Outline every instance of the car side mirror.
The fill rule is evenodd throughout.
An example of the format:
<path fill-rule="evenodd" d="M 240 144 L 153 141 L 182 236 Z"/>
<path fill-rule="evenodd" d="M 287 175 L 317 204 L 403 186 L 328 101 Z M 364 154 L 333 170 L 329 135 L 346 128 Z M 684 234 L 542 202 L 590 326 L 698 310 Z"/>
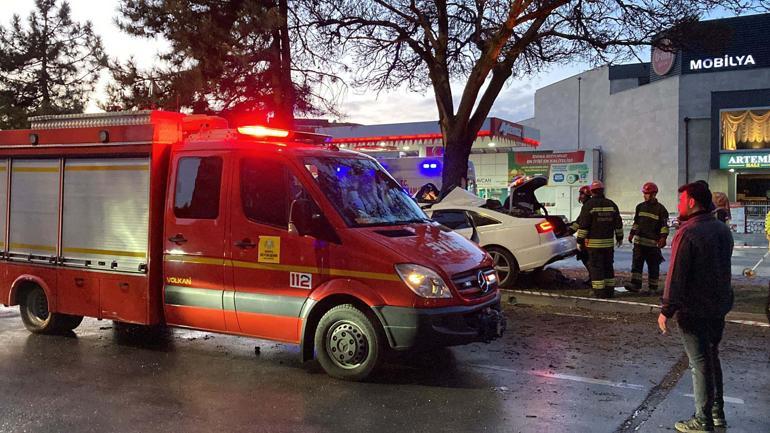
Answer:
<path fill-rule="evenodd" d="M 306 199 L 297 199 L 292 202 L 290 209 L 290 213 L 288 229 L 289 233 L 303 236 L 311 234 L 312 230 L 312 205 L 310 201 Z"/>

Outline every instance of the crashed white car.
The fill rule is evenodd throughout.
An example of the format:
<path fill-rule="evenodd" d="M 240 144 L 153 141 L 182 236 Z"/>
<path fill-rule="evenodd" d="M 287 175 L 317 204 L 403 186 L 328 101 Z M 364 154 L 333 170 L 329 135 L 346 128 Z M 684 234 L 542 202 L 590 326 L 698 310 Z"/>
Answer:
<path fill-rule="evenodd" d="M 529 272 L 542 269 L 546 265 L 576 254 L 577 250 L 575 238 L 568 233 L 566 225 L 561 217 L 533 215 L 512 217 L 497 201 L 496 210 L 490 208 L 489 201 L 460 188 L 455 188 L 444 199 L 424 210 L 432 219 L 470 239 L 473 235 L 474 225 L 480 246 L 488 252 L 494 260 L 501 287 L 508 288 L 512 286 L 521 272 Z"/>

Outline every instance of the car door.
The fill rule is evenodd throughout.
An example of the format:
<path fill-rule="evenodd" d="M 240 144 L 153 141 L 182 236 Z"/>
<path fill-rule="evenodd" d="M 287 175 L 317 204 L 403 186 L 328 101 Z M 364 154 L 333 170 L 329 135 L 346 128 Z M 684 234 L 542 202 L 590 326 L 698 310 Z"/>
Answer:
<path fill-rule="evenodd" d="M 164 238 L 164 308 L 166 320 L 168 324 L 211 330 L 226 330 L 223 307 L 226 229 L 227 219 L 227 182 L 223 180 L 228 172 L 229 155 L 224 152 L 206 152 L 201 151 L 178 154 L 173 157 L 169 189 L 174 192 L 167 196 Z"/>
<path fill-rule="evenodd" d="M 285 159 L 275 155 L 258 156 L 251 153 L 238 156 L 231 195 L 232 239 L 228 247 L 232 263 L 234 294 L 233 302 L 241 332 L 250 335 L 291 342 L 299 342 L 300 312 L 310 292 L 327 278 L 322 258 L 328 249 L 324 242 L 309 236 L 300 236 L 288 233 L 289 210 L 293 199 L 311 199 L 299 178 Z"/>

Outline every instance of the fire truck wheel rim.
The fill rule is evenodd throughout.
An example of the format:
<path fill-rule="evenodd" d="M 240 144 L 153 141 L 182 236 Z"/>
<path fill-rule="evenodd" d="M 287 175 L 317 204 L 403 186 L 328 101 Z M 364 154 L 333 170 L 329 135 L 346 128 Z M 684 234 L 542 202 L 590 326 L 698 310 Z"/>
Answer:
<path fill-rule="evenodd" d="M 340 321 L 331 326 L 327 334 L 327 352 L 329 356 L 335 364 L 342 368 L 349 369 L 355 368 L 361 365 L 366 359 L 369 353 L 368 346 L 368 341 L 366 335 L 358 325 L 349 321 Z"/>
<path fill-rule="evenodd" d="M 43 291 L 38 289 L 34 291 L 29 295 L 27 307 L 31 318 L 41 324 L 45 323 L 48 320 L 50 313 L 48 309 L 48 304 L 46 296 Z"/>

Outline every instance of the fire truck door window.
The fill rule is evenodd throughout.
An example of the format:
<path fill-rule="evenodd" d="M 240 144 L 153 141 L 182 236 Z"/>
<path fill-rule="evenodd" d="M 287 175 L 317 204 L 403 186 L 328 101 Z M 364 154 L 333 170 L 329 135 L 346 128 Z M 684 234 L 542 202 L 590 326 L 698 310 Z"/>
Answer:
<path fill-rule="evenodd" d="M 174 215 L 179 218 L 200 219 L 214 219 L 218 218 L 222 169 L 222 159 L 218 157 L 185 157 L 179 159 L 176 183 L 174 207 Z"/>
<path fill-rule="evenodd" d="M 299 198 L 307 198 L 307 193 L 300 181 L 292 174 L 288 172 L 285 166 L 273 160 L 269 160 L 253 158 L 244 158 L 241 163 L 241 198 L 244 214 L 248 219 L 258 223 L 275 226 L 283 229 L 287 229 L 289 208 L 292 201 Z"/>

